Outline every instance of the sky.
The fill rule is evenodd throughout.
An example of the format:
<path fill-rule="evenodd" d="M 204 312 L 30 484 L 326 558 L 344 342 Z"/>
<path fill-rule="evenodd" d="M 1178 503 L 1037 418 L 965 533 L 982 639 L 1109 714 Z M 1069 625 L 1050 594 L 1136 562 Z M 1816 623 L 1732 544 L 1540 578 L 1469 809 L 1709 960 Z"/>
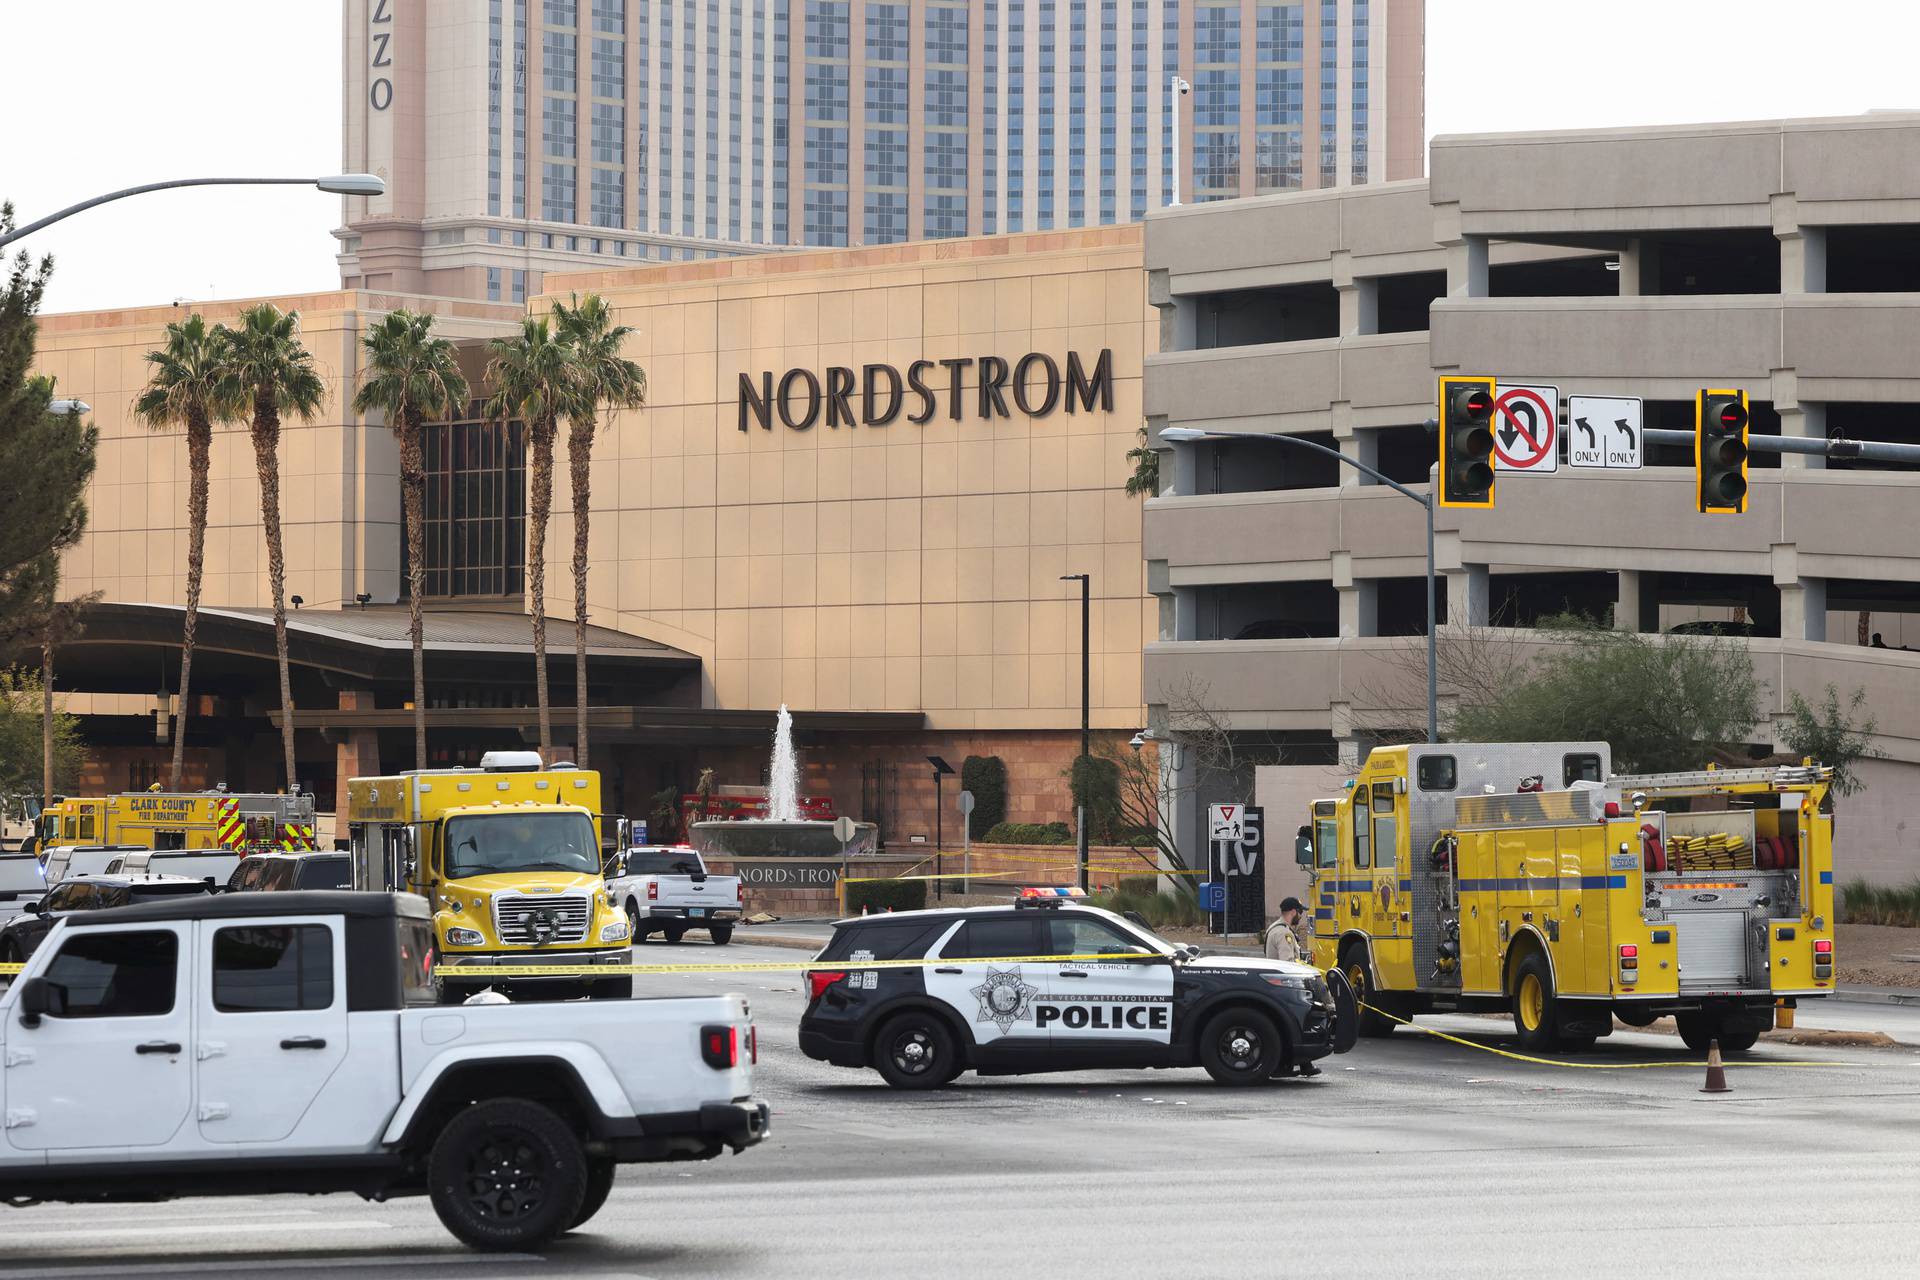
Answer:
<path fill-rule="evenodd" d="M 0 83 L 0 199 L 14 202 L 21 222 L 118 187 L 183 176 L 309 176 L 340 168 L 341 4 L 336 0 L 78 0 L 0 4 L 0 48 L 35 54 L 11 57 Z M 1911 51 L 1920 44 L 1920 1 L 1895 0 L 1427 0 L 1427 125 L 1433 134 L 1794 117 L 1920 106 L 1920 88 L 1912 88 Z M 80 310 L 333 288 L 339 283 L 331 231 L 340 219 L 340 199 L 309 188 L 237 187 L 157 193 L 91 209 L 21 243 L 57 259 L 45 310 Z"/>

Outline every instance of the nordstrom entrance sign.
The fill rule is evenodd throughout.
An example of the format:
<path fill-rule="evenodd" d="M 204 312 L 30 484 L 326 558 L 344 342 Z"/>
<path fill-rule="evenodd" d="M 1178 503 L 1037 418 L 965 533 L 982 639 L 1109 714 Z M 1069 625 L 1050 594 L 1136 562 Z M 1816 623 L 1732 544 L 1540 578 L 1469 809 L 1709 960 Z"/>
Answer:
<path fill-rule="evenodd" d="M 1113 374 L 1111 349 L 1102 349 L 1090 372 L 1079 352 L 1068 352 L 1064 368 L 1051 355 L 1035 352 L 1012 362 L 995 355 L 915 361 L 904 371 L 887 364 L 827 368 L 824 381 L 810 369 L 794 368 L 777 377 L 771 372 L 739 375 L 738 428 L 745 433 L 751 421 L 770 431 L 776 418 L 787 428 L 804 432 L 824 419 L 826 427 L 887 427 L 911 404 L 906 421 L 924 425 L 944 406 L 947 417 L 958 422 L 969 408 L 978 418 L 1047 417 L 1063 406 L 1066 412 L 1113 410 Z"/>

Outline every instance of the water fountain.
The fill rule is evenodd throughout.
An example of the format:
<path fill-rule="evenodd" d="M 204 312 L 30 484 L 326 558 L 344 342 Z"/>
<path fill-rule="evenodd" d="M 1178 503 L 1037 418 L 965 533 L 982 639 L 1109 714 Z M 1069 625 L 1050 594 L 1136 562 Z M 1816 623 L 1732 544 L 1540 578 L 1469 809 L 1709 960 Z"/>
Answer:
<path fill-rule="evenodd" d="M 816 858 L 865 857 L 875 853 L 877 845 L 877 825 L 866 822 L 853 822 L 853 837 L 843 846 L 835 832 L 835 822 L 800 817 L 800 768 L 793 741 L 793 721 L 787 706 L 780 705 L 771 752 L 766 817 L 731 820 L 703 819 L 690 824 L 691 844 L 703 853 L 730 858 Z"/>

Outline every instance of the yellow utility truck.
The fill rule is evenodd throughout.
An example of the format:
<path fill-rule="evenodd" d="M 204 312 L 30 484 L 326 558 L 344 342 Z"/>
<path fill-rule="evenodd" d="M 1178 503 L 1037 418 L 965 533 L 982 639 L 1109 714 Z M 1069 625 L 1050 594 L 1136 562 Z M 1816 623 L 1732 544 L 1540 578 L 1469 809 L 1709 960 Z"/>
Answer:
<path fill-rule="evenodd" d="M 487 752 L 479 766 L 350 779 L 348 817 L 355 889 L 420 893 L 432 905 L 438 960 L 443 1000 L 458 1002 L 485 986 L 523 993 L 624 998 L 632 994 L 632 975 L 582 976 L 578 968 L 630 964 L 629 924 L 623 911 L 610 903 L 603 874 L 599 774 L 566 766 L 543 768 L 536 752 Z M 534 966 L 570 970 L 551 977 L 490 976 L 489 968 Z"/>
<path fill-rule="evenodd" d="M 1833 993 L 1834 958 L 1831 769 L 1813 765 L 1717 769 L 1637 776 L 1612 774 L 1606 743 L 1400 745 L 1374 750 L 1343 796 L 1313 801 L 1311 823 L 1301 828 L 1295 857 L 1313 874 L 1316 964 L 1342 969 L 1363 1004 L 1362 1034 L 1386 1035 L 1400 1018 L 1438 1011 L 1510 1012 L 1528 1048 L 1586 1047 L 1620 1021 L 1639 1027 L 1671 1015 L 1689 1047 L 1745 1050 L 1772 1022 L 1775 1005 Z"/>
<path fill-rule="evenodd" d="M 100 844 L 136 845 L 157 850 L 222 849 L 238 853 L 308 851 L 317 847 L 314 797 L 309 793 L 238 793 L 217 789 L 191 792 L 142 791 L 97 797 L 59 797 L 39 814 L 38 848 L 43 860 L 46 850 L 59 845 Z"/>

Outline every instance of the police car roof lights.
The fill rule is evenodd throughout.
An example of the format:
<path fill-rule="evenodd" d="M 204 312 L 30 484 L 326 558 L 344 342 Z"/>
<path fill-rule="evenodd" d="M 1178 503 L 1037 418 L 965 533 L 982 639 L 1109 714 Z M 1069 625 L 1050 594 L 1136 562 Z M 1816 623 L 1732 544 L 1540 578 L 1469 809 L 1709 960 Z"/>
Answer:
<path fill-rule="evenodd" d="M 1085 898 L 1085 891 L 1075 886 L 1028 886 L 1021 889 L 1013 905 L 1017 908 L 1059 908 L 1064 902 Z"/>

